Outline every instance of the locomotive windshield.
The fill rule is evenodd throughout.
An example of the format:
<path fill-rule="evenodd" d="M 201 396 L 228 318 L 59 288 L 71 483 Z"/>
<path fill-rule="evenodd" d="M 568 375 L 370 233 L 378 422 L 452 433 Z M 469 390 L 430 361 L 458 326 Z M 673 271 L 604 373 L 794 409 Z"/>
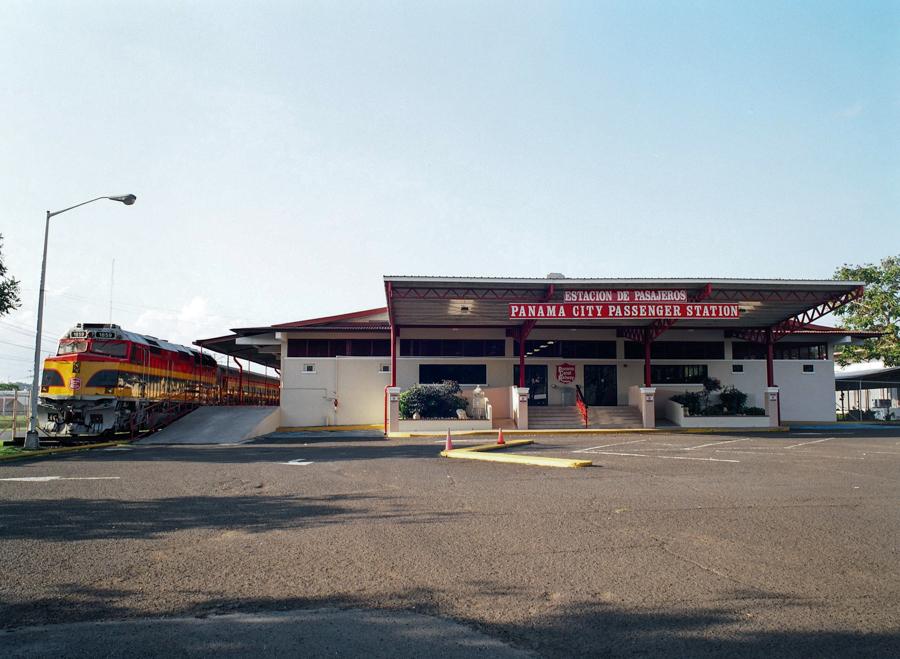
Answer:
<path fill-rule="evenodd" d="M 88 348 L 88 343 L 84 340 L 64 340 L 60 342 L 57 355 L 63 355 L 77 353 L 86 352 Z"/>
<path fill-rule="evenodd" d="M 120 358 L 127 357 L 127 342 L 92 340 L 90 350 L 91 353 Z"/>

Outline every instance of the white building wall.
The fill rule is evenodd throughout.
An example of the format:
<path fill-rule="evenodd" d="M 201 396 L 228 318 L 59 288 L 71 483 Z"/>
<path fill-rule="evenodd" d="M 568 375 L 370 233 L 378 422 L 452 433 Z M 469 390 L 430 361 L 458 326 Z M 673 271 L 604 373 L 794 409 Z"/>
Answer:
<path fill-rule="evenodd" d="M 779 386 L 781 393 L 781 417 L 783 421 L 837 421 L 834 401 L 835 380 L 834 375 L 834 362 L 829 360 L 779 360 L 774 363 L 775 384 Z M 803 372 L 803 364 L 814 364 L 815 372 L 811 374 Z"/>
<path fill-rule="evenodd" d="M 390 382 L 390 373 L 380 371 L 380 365 L 390 365 L 390 357 L 287 358 L 286 339 L 282 346 L 282 426 L 289 427 L 326 425 L 377 424 L 383 421 L 383 390 Z M 585 364 L 613 364 L 617 366 L 617 392 L 619 405 L 627 405 L 629 386 L 643 385 L 643 360 L 624 360 L 624 339 L 616 339 L 614 330 L 566 330 L 536 329 L 528 340 L 617 340 L 617 360 L 595 360 L 530 357 L 526 365 L 547 365 L 549 405 L 562 405 L 564 388 L 583 383 Z M 834 421 L 834 363 L 826 360 L 776 360 L 775 379 L 781 390 L 782 419 L 792 421 Z M 725 360 L 653 360 L 659 364 L 707 364 L 710 376 L 719 379 L 723 386 L 733 386 L 748 394 L 748 406 L 764 407 L 763 392 L 766 385 L 766 365 L 764 360 L 731 361 L 731 339 L 725 339 Z M 513 356 L 513 339 L 506 339 L 506 358 L 452 357 L 397 357 L 397 385 L 404 389 L 418 383 L 419 364 L 453 363 L 487 365 L 487 387 L 507 387 L 513 384 L 513 372 L 519 358 Z M 457 332 L 432 328 L 404 329 L 400 339 L 423 338 L 505 338 L 505 330 L 461 329 Z M 722 331 L 672 331 L 666 333 L 666 340 L 722 340 Z M 304 332 L 302 338 L 385 338 L 380 334 L 362 333 Z M 576 364 L 576 381 L 567 385 L 556 381 L 556 366 L 563 363 Z M 697 386 L 661 385 L 657 397 L 658 409 L 674 394 L 684 390 L 696 390 Z M 803 374 L 803 364 L 814 364 L 814 374 Z M 743 373 L 732 373 L 732 363 L 743 364 Z M 314 365 L 315 373 L 303 373 L 304 364 Z M 333 404 L 334 398 L 338 400 L 337 410 Z"/>

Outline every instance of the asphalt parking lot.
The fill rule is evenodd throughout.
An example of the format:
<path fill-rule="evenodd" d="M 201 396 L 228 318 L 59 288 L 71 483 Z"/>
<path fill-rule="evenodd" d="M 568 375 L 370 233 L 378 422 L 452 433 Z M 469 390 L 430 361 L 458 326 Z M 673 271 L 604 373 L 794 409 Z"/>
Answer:
<path fill-rule="evenodd" d="M 515 452 L 594 460 L 591 469 L 554 469 L 439 459 L 440 441 L 427 439 L 385 441 L 359 433 L 277 434 L 240 446 L 136 446 L 0 464 L 0 550 L 5 566 L 0 588 L 0 643 L 19 656 L 98 654 L 151 654 L 236 656 L 266 647 L 269 654 L 412 656 L 424 654 L 569 656 L 575 654 L 701 656 L 887 656 L 900 654 L 900 428 L 883 431 L 740 434 L 625 434 L 545 436 Z"/>

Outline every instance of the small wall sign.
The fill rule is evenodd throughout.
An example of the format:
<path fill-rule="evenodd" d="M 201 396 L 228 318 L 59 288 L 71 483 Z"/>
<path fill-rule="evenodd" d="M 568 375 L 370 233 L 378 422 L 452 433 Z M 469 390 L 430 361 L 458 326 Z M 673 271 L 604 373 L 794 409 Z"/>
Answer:
<path fill-rule="evenodd" d="M 562 364 L 558 364 L 556 368 L 556 377 L 557 381 L 563 384 L 569 384 L 575 381 L 576 375 L 576 367 L 574 364 L 564 363 Z"/>

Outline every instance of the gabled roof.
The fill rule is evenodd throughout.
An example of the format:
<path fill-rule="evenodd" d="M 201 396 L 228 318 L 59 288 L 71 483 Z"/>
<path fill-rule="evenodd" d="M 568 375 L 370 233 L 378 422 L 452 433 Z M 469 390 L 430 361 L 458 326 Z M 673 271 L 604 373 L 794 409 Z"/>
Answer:
<path fill-rule="evenodd" d="M 810 323 L 805 325 L 804 329 L 795 331 L 794 334 L 812 334 L 821 335 L 850 336 L 856 338 L 874 338 L 881 336 L 881 332 L 876 331 L 856 330 L 837 327 L 833 327 Z"/>
<path fill-rule="evenodd" d="M 272 325 L 271 328 L 276 329 L 307 328 L 305 327 L 316 326 L 332 325 L 339 323 L 345 326 L 350 325 L 355 325 L 366 322 L 386 326 L 386 322 L 387 306 L 365 310 L 336 315 L 291 322 Z M 383 316 L 384 318 L 375 321 L 374 316 Z M 353 324 L 342 321 L 354 321 Z M 368 322 L 364 319 L 372 317 Z"/>

